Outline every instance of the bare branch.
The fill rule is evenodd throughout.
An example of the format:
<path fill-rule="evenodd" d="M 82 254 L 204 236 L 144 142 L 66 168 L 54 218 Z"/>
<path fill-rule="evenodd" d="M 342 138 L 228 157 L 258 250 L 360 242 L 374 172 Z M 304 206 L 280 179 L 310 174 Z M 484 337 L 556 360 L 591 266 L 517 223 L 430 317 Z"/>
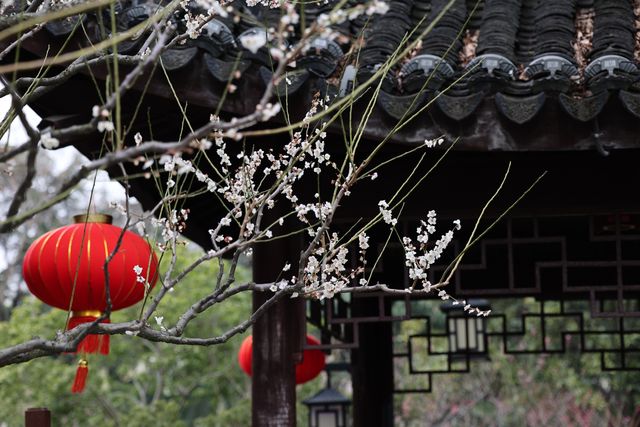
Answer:
<path fill-rule="evenodd" d="M 18 188 L 7 211 L 6 218 L 11 217 L 17 214 L 21 205 L 25 202 L 27 192 L 31 186 L 36 173 L 35 163 L 38 151 L 38 143 L 40 139 L 39 133 L 31 126 L 26 117 L 23 110 L 24 105 L 19 95 L 9 87 L 12 99 L 13 111 L 17 114 L 29 137 L 28 146 L 29 153 L 27 159 L 27 171 L 23 181 Z"/>

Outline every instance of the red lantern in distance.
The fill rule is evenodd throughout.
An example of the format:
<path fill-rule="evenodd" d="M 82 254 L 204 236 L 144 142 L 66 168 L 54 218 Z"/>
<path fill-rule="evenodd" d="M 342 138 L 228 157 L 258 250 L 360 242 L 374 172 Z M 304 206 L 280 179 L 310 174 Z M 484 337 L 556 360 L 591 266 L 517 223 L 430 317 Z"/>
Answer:
<path fill-rule="evenodd" d="M 75 223 L 46 233 L 33 242 L 25 254 L 23 265 L 23 276 L 31 293 L 50 306 L 70 312 L 70 317 L 65 329 L 69 330 L 81 324 L 92 322 L 102 316 L 106 306 L 106 294 L 104 264 L 116 247 L 122 233 L 122 239 L 116 253 L 108 264 L 109 285 L 113 311 L 125 308 L 135 304 L 144 298 L 146 286 L 153 287 L 157 279 L 157 258 L 148 243 L 136 234 L 112 225 L 110 215 L 91 214 L 74 216 Z M 72 389 L 74 393 L 83 391 L 88 371 L 87 354 L 96 353 L 109 354 L 109 335 L 88 334 L 79 344 L 75 353 L 82 354 Z M 110 322 L 107 317 L 102 323 Z"/>
<path fill-rule="evenodd" d="M 316 349 L 312 350 L 305 350 L 303 353 L 303 361 L 296 365 L 296 384 L 300 384 L 305 383 L 317 377 L 325 367 L 325 354 L 319 350 Z M 251 335 L 246 337 L 241 346 L 238 353 L 238 362 L 242 370 L 250 376 L 252 375 L 252 348 L 253 344 Z M 307 334 L 306 339 L 307 345 L 318 345 L 321 343 L 314 337 Z"/>

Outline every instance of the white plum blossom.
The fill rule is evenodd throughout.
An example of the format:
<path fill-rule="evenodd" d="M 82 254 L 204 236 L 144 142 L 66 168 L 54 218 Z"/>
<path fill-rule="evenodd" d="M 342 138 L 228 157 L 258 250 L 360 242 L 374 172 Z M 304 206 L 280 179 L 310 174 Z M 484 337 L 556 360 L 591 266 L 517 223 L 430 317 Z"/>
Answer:
<path fill-rule="evenodd" d="M 261 109 L 262 115 L 261 119 L 263 120 L 261 121 L 267 121 L 276 116 L 281 110 L 281 106 L 280 104 L 276 102 L 277 103 L 267 103 L 263 109 Z"/>
<path fill-rule="evenodd" d="M 40 141 L 40 142 L 43 148 L 48 149 L 54 149 L 58 147 L 60 143 L 58 139 L 52 137 L 50 132 L 48 132 L 41 134 Z"/>
<path fill-rule="evenodd" d="M 178 168 L 176 172 L 179 176 L 180 175 L 187 173 L 191 173 L 195 172 L 195 169 L 192 164 L 191 161 L 185 160 L 181 157 L 179 156 L 175 156 L 174 159 L 175 164 Z"/>
<path fill-rule="evenodd" d="M 203 9 L 207 10 L 210 16 L 217 15 L 224 18 L 228 17 L 228 13 L 218 1 L 214 0 L 195 0 L 196 4 Z"/>
<path fill-rule="evenodd" d="M 382 15 L 387 13 L 389 9 L 389 7 L 388 3 L 378 0 L 373 0 L 375 1 L 371 2 L 367 8 L 366 13 L 368 15 L 378 14 L 382 14 Z"/>
<path fill-rule="evenodd" d="M 420 221 L 420 225 L 416 230 L 417 234 L 416 239 L 418 245 L 416 246 L 411 238 L 407 236 L 403 237 L 403 244 L 405 255 L 405 264 L 409 269 L 409 277 L 411 280 L 421 282 L 424 289 L 431 289 L 432 284 L 427 279 L 427 271 L 441 256 L 453 239 L 454 230 L 460 230 L 460 220 L 454 221 L 454 229 L 446 231 L 435 243 L 430 250 L 428 245 L 429 237 L 435 232 L 436 216 L 435 211 L 429 211 L 427 215 L 427 221 Z"/>
<path fill-rule="evenodd" d="M 433 140 L 426 139 L 424 142 L 427 148 L 433 148 L 440 145 L 444 142 L 444 139 L 442 138 L 438 138 L 436 139 L 431 139 Z"/>
<path fill-rule="evenodd" d="M 393 217 L 391 210 L 388 210 L 389 206 L 387 202 L 383 200 L 379 201 L 378 206 L 384 222 L 394 227 L 397 223 L 397 219 Z"/>
<path fill-rule="evenodd" d="M 281 1 L 279 0 L 247 0 L 246 2 L 247 6 L 252 7 L 260 4 L 261 5 L 271 8 L 277 8 L 281 6 Z"/>
<path fill-rule="evenodd" d="M 134 265 L 133 270 L 136 275 L 136 282 L 138 283 L 145 284 L 146 287 L 148 285 L 145 277 L 142 276 L 143 270 L 143 268 L 139 265 Z"/>
<path fill-rule="evenodd" d="M 164 316 L 154 316 L 156 323 L 160 328 L 162 331 L 166 331 L 167 330 L 163 324 Z"/>
<path fill-rule="evenodd" d="M 446 291 L 442 290 L 441 289 L 438 293 L 438 297 L 439 297 L 444 301 L 448 300 L 450 297 L 447 293 Z"/>
<path fill-rule="evenodd" d="M 204 25 L 208 19 L 206 15 L 202 14 L 193 15 L 192 13 L 188 12 L 185 16 L 186 34 L 192 39 L 197 39 L 200 35 Z"/>
<path fill-rule="evenodd" d="M 358 235 L 359 247 L 363 251 L 369 248 L 369 242 L 368 244 L 369 238 L 366 234 L 367 233 L 362 233 Z"/>
<path fill-rule="evenodd" d="M 299 20 L 299 15 L 295 9 L 294 4 L 290 3 L 284 3 L 284 12 L 280 20 L 281 24 L 286 25 L 294 25 L 298 24 Z"/>
<path fill-rule="evenodd" d="M 262 48 L 267 42 L 267 33 L 263 31 L 258 31 L 248 34 L 244 34 L 240 36 L 239 40 L 243 47 L 248 50 L 254 54 L 256 54 L 260 48 Z"/>
<path fill-rule="evenodd" d="M 199 170 L 196 170 L 195 175 L 196 175 L 196 179 L 200 182 L 206 182 L 208 177 L 206 174 Z"/>
<path fill-rule="evenodd" d="M 114 124 L 110 121 L 106 120 L 102 120 L 97 123 L 97 130 L 102 133 L 105 132 L 110 132 L 114 131 Z"/>

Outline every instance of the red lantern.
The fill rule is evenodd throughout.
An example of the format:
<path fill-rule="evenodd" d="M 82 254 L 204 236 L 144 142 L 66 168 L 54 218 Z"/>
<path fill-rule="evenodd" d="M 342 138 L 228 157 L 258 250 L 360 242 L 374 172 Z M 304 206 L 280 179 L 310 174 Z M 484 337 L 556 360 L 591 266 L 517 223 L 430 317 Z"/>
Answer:
<path fill-rule="evenodd" d="M 314 349 L 315 350 L 305 350 L 303 353 L 303 359 L 300 363 L 296 365 L 296 384 L 301 384 L 309 381 L 317 377 L 324 368 L 326 363 L 325 359 L 325 355 L 322 351 Z M 238 352 L 238 362 L 242 370 L 250 376 L 252 375 L 252 349 L 253 343 L 251 334 L 245 338 Z M 318 345 L 321 343 L 314 337 L 307 334 L 306 341 L 307 345 Z"/>
<path fill-rule="evenodd" d="M 75 223 L 46 233 L 33 242 L 26 253 L 23 264 L 23 276 L 30 291 L 38 298 L 49 305 L 70 312 L 70 318 L 65 328 L 69 330 L 78 325 L 95 321 L 102 315 L 106 307 L 106 297 L 104 263 L 115 249 L 123 230 L 111 224 L 111 217 L 107 215 L 92 214 L 74 216 Z M 112 310 L 119 310 L 135 304 L 144 298 L 146 286 L 153 287 L 157 278 L 157 258 L 148 243 L 135 233 L 124 231 L 118 250 L 109 263 L 108 269 Z M 82 354 L 72 392 L 82 392 L 88 371 L 86 354 L 95 353 L 109 354 L 109 335 L 88 334 L 79 344 L 76 352 Z M 106 324 L 110 319 L 103 319 Z"/>

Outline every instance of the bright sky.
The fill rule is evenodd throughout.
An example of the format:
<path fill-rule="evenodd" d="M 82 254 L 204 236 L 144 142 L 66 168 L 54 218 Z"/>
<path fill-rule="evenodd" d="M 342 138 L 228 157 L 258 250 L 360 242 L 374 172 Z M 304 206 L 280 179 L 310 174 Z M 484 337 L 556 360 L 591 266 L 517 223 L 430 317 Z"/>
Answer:
<path fill-rule="evenodd" d="M 74 147 L 67 147 L 59 149 L 53 150 L 47 152 L 53 161 L 55 172 L 62 171 L 68 169 L 74 161 L 78 152 Z M 124 190 L 119 183 L 110 181 L 107 172 L 99 171 L 97 181 L 98 190 L 102 190 L 108 194 L 110 200 L 124 200 L 125 194 Z M 12 124 L 9 132 L 0 140 L 0 143 L 4 143 L 9 139 L 10 145 L 19 145 L 27 140 L 27 135 L 24 128 L 17 118 Z M 26 106 L 25 110 L 27 118 L 34 127 L 39 123 L 40 119 L 38 115 L 30 108 Z M 0 99 L 0 119 L 7 112 L 11 104 L 11 100 L 8 96 Z"/>
<path fill-rule="evenodd" d="M 12 123 L 10 132 L 0 139 L 1 142 L 3 143 L 10 139 L 12 144 L 16 145 L 26 140 L 26 134 L 18 119 Z M 3 118 L 10 107 L 11 103 L 11 97 L 7 96 L 0 99 L 0 113 Z M 29 121 L 35 125 L 40 120 L 36 113 L 27 106 L 24 110 Z M 1 83 L 0 87 L 2 87 Z"/>

